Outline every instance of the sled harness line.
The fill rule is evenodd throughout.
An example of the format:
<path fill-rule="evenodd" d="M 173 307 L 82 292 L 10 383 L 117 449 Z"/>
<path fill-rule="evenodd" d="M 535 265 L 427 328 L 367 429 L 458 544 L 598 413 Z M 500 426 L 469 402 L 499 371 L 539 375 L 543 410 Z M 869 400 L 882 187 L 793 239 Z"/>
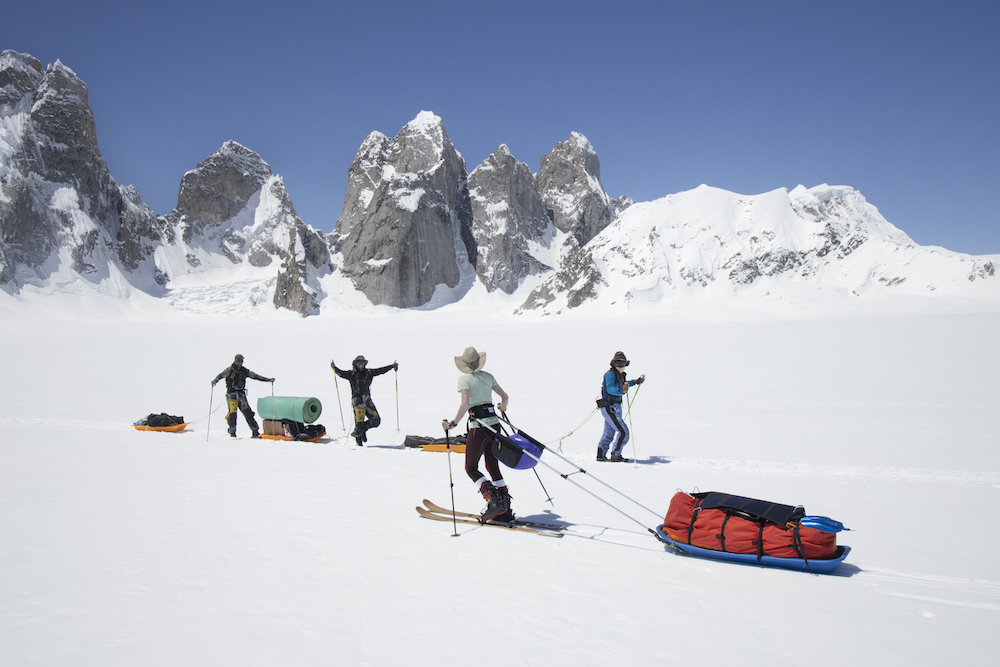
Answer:
<path fill-rule="evenodd" d="M 550 445 L 548 444 L 558 443 L 558 451 L 562 453 L 562 441 L 572 435 L 584 425 L 597 413 L 600 408 L 598 407 L 593 410 L 579 425 L 565 435 L 543 444 Z"/>
<path fill-rule="evenodd" d="M 577 470 L 571 473 L 563 473 L 537 456 L 532 452 L 519 446 L 508 438 L 504 438 L 503 445 L 519 449 L 524 454 L 547 467 L 564 479 L 570 482 L 599 501 L 610 507 L 630 520 L 639 525 L 655 536 L 656 531 L 629 514 L 599 496 L 570 478 L 572 474 L 583 473 L 587 475 L 587 471 L 577 466 Z M 659 514 L 599 479 L 593 476 L 589 477 L 659 518 Z M 499 419 L 522 437 L 529 437 L 503 416 Z M 483 426 L 494 433 L 498 438 L 502 435 L 499 426 L 495 429 L 487 425 Z M 554 456 L 571 465 L 577 465 L 564 457 L 553 452 Z M 539 445 L 545 450 L 545 446 L 535 441 Z"/>

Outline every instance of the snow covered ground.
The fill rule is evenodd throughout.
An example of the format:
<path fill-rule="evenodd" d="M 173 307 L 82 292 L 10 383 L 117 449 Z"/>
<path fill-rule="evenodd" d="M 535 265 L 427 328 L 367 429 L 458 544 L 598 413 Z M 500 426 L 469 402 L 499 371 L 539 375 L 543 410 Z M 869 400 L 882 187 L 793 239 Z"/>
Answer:
<path fill-rule="evenodd" d="M 0 665 L 606 665 L 621 664 L 900 665 L 991 664 L 1000 648 L 1000 522 L 994 509 L 1000 504 L 1000 311 L 956 308 L 796 312 L 667 312 L 666 306 L 635 316 L 592 311 L 555 318 L 470 315 L 468 305 L 431 312 L 331 312 L 306 320 L 282 316 L 253 319 L 168 314 L 139 300 L 122 307 L 86 297 L 45 296 L 46 309 L 27 310 L 0 293 L 0 343 L 4 358 L 0 406 Z M 434 435 L 457 408 L 455 357 L 469 344 L 489 353 L 487 367 L 511 396 L 510 418 L 591 474 L 569 477 L 629 513 L 636 524 L 541 465 L 538 474 L 555 503 L 550 505 L 531 471 L 508 476 L 518 515 L 573 523 L 564 539 L 552 539 L 488 528 L 431 522 L 413 512 L 423 497 L 449 505 L 449 457 L 401 447 L 405 434 Z M 643 528 L 657 526 L 676 488 L 722 491 L 792 504 L 842 521 L 854 530 L 839 538 L 854 550 L 833 577 L 697 560 L 671 553 Z M 377 366 L 399 360 L 399 372 L 375 379 L 372 395 L 385 420 L 364 449 L 342 440 L 321 444 L 230 440 L 222 420 L 220 388 L 208 383 L 239 352 L 255 372 L 276 377 L 276 395 L 315 396 L 325 404 L 321 421 L 333 436 L 343 432 L 330 359 L 344 365 L 361 353 Z M 606 364 L 617 349 L 633 359 L 629 372 L 649 379 L 631 399 L 637 466 L 594 463 L 600 416 L 587 421 Z M 162 411 L 201 421 L 182 434 L 138 433 L 129 424 L 149 413 Z M 472 512 L 483 507 L 453 454 L 456 505 Z M 656 511 L 651 513 L 603 490 L 598 478 Z M 250 382 L 251 401 L 272 391 L 267 384 Z M 574 468 L 547 454 L 544 460 L 568 473 Z"/>

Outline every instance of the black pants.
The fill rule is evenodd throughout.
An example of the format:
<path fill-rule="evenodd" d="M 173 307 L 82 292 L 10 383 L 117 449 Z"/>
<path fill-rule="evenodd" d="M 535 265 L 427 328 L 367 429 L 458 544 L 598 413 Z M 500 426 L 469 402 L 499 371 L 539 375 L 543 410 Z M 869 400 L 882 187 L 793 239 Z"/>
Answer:
<path fill-rule="evenodd" d="M 478 467 L 480 457 L 485 458 L 486 467 L 492 480 L 495 481 L 503 479 L 498 460 L 490 449 L 496 435 L 487 428 L 471 428 L 466 441 L 465 470 L 474 483 L 484 477 Z"/>
<path fill-rule="evenodd" d="M 258 432 L 259 428 L 255 418 L 255 414 L 249 405 L 245 392 L 231 392 L 227 394 L 227 402 L 229 411 L 226 416 L 230 434 L 235 434 L 237 422 L 237 410 L 241 411 L 253 432 Z"/>
<path fill-rule="evenodd" d="M 369 429 L 378 427 L 381 423 L 381 419 L 372 400 L 368 394 L 352 397 L 352 406 L 354 411 L 356 427 L 356 432 L 359 436 Z"/>

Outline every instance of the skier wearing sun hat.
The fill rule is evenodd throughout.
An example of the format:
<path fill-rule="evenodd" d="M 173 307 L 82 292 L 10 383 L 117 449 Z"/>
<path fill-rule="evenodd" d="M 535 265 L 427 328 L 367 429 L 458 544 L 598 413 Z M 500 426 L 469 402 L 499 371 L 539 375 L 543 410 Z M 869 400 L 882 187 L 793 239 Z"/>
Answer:
<path fill-rule="evenodd" d="M 461 356 L 454 357 L 455 364 L 462 373 L 457 384 L 461 397 L 461 403 L 455 419 L 451 421 L 443 420 L 442 427 L 446 432 L 457 426 L 467 411 L 469 415 L 465 465 L 465 471 L 489 505 L 482 515 L 482 520 L 512 521 L 514 517 L 511 509 L 509 492 L 499 467 L 499 462 L 490 449 L 496 433 L 486 427 L 498 428 L 499 421 L 492 403 L 492 392 L 498 394 L 501 400 L 497 407 L 501 413 L 505 412 L 509 397 L 491 374 L 482 370 L 486 360 L 486 352 L 480 353 L 473 347 L 468 347 Z M 484 458 L 486 467 L 491 479 L 481 473 L 478 466 L 480 458 Z"/>
<path fill-rule="evenodd" d="M 629 462 L 622 455 L 622 451 L 629 438 L 629 431 L 625 424 L 622 409 L 622 397 L 629 387 L 643 383 L 645 379 L 643 375 L 635 380 L 626 380 L 624 368 L 630 364 L 624 353 L 618 350 L 610 363 L 610 369 L 605 373 L 601 387 L 602 397 L 597 403 L 605 420 L 605 428 L 598 445 L 596 460 L 602 462 Z"/>

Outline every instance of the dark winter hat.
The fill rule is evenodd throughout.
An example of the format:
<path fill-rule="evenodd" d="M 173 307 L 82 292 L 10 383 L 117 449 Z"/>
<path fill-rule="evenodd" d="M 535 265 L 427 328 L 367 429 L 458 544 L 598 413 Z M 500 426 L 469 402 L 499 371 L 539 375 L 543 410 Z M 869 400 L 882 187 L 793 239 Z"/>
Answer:
<path fill-rule="evenodd" d="M 611 361 L 611 365 L 614 366 L 620 363 L 624 366 L 629 366 L 630 362 L 622 351 L 617 351 Z"/>
<path fill-rule="evenodd" d="M 236 354 L 234 360 L 234 362 L 243 362 L 244 358 L 242 354 Z"/>
<path fill-rule="evenodd" d="M 467 347 L 461 356 L 454 357 L 457 368 L 464 373 L 474 373 L 480 371 L 486 363 L 486 353 L 478 353 L 474 347 Z"/>
<path fill-rule="evenodd" d="M 363 355 L 358 355 L 353 362 L 355 366 L 365 366 L 368 362 Z"/>

